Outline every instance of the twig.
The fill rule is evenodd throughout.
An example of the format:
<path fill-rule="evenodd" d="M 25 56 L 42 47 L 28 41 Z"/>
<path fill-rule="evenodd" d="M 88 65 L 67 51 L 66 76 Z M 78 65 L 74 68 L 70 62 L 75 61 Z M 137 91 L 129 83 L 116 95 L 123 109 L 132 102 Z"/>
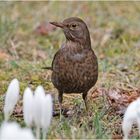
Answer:
<path fill-rule="evenodd" d="M 16 46 L 12 40 L 10 38 L 10 42 L 13 50 L 17 60 L 18 58 L 19 60 L 19 57 L 16 50 Z"/>

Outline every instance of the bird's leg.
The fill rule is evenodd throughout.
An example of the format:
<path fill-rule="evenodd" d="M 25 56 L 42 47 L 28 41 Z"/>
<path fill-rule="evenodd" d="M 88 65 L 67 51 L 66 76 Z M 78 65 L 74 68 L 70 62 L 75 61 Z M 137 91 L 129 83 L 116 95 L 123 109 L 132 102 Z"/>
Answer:
<path fill-rule="evenodd" d="M 63 92 L 59 91 L 58 99 L 59 103 L 60 113 L 60 119 L 61 121 L 62 110 L 62 106 L 63 96 Z"/>
<path fill-rule="evenodd" d="M 84 101 L 86 109 L 87 110 L 88 110 L 87 99 L 87 92 L 84 92 L 82 95 L 82 97 Z"/>

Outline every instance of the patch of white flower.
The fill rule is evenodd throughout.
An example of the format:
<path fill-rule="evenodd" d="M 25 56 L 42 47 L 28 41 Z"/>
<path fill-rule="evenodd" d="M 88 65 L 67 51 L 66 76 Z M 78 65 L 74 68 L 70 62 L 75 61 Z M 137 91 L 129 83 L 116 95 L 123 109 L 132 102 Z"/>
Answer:
<path fill-rule="evenodd" d="M 45 92 L 44 88 L 41 85 L 37 87 L 33 95 L 33 91 L 28 87 L 26 88 L 23 95 L 23 115 L 25 123 L 29 128 L 21 128 L 18 123 L 14 122 L 8 122 L 10 116 L 13 112 L 14 108 L 18 101 L 19 97 L 19 90 L 20 90 L 19 86 L 19 82 L 17 79 L 13 79 L 9 85 L 5 96 L 4 111 L 4 116 L 5 120 L 0 129 L 0 138 L 1 140 L 8 139 L 13 139 L 17 140 L 26 139 L 35 139 L 35 137 L 34 137 L 31 129 L 28 129 L 35 127 L 36 131 L 36 138 L 39 139 L 40 139 L 40 135 L 41 131 L 39 130 L 42 130 L 43 134 L 43 139 L 45 139 L 50 125 L 53 113 L 53 105 L 52 96 L 49 94 L 46 95 Z"/>
<path fill-rule="evenodd" d="M 0 130 L 0 140 L 11 140 L 9 139 L 18 140 L 32 140 L 36 138 L 34 137 L 32 132 L 31 129 L 27 128 L 21 128 L 18 123 L 14 122 L 4 122 L 1 127 Z"/>
<path fill-rule="evenodd" d="M 134 123 L 137 124 L 137 125 L 139 129 L 139 136 L 140 134 L 140 98 L 138 98 L 138 99 L 134 101 L 131 103 L 130 104 L 126 110 L 126 112 L 125 112 L 122 124 L 122 128 L 124 136 L 124 139 L 128 139 L 130 132 L 132 128 L 132 126 Z"/>
<path fill-rule="evenodd" d="M 13 79 L 9 85 L 5 96 L 4 109 L 4 117 L 6 121 L 8 121 L 10 116 L 13 112 L 15 105 L 16 105 L 19 98 L 19 89 L 20 91 L 19 85 L 19 81 L 17 79 Z"/>

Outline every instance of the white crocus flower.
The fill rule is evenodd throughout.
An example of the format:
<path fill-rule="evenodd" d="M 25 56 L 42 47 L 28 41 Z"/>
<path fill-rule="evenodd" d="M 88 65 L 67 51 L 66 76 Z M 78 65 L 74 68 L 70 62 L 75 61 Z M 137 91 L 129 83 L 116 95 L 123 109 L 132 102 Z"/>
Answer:
<path fill-rule="evenodd" d="M 6 122 L 2 124 L 0 131 L 0 140 L 11 140 L 9 139 L 16 140 L 26 140 L 24 139 L 28 140 L 32 140 L 35 139 L 33 135 L 31 130 L 27 128 L 22 128 L 15 122 L 8 123 Z"/>
<path fill-rule="evenodd" d="M 139 128 L 139 136 L 140 134 L 140 98 L 138 98 L 138 99 L 134 101 L 131 103 L 130 104 L 126 110 L 126 112 L 125 112 L 122 124 L 122 128 L 124 136 L 124 139 L 128 139 L 128 137 L 132 128 L 132 126 L 135 122 L 138 126 Z"/>
<path fill-rule="evenodd" d="M 19 96 L 19 81 L 17 79 L 13 79 L 9 85 L 5 96 L 4 112 L 4 117 L 6 121 L 8 120 L 10 116 L 13 112 L 15 106 L 18 100 Z"/>
<path fill-rule="evenodd" d="M 43 101 L 45 97 L 45 92 L 43 87 L 42 86 L 38 86 L 35 91 L 34 99 L 33 106 L 33 110 L 34 110 L 33 112 L 34 116 L 33 121 L 34 119 L 34 123 L 36 127 L 36 135 L 37 139 L 40 138 L 40 131 L 41 125 L 42 111 L 42 107 Z"/>
<path fill-rule="evenodd" d="M 50 125 L 53 113 L 53 105 L 52 98 L 50 94 L 47 94 L 44 99 L 43 103 L 42 104 L 42 114 L 41 121 L 41 125 L 43 132 L 43 139 L 47 138 L 46 137 L 46 134 Z"/>
<path fill-rule="evenodd" d="M 27 126 L 30 127 L 32 126 L 33 122 L 33 94 L 32 90 L 28 87 L 27 87 L 24 92 L 23 99 L 23 112 L 24 120 Z"/>
<path fill-rule="evenodd" d="M 51 122 L 53 111 L 53 107 L 52 98 L 50 94 L 45 95 L 45 92 L 43 87 L 42 86 L 38 86 L 35 91 L 33 97 L 33 94 L 30 88 L 26 88 L 24 92 L 23 101 L 23 107 L 24 117 L 25 123 L 29 126 L 31 126 L 33 122 L 34 126 L 35 124 L 36 132 L 36 138 L 39 139 L 40 137 L 40 133 L 41 127 L 43 132 L 43 136 L 44 140 L 46 138 L 46 134 L 48 130 L 49 126 Z"/>

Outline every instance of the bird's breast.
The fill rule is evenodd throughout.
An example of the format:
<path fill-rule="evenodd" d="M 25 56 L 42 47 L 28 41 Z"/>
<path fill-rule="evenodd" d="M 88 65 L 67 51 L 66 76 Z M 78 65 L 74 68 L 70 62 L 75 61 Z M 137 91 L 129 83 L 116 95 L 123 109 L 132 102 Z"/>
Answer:
<path fill-rule="evenodd" d="M 84 51 L 79 53 L 79 52 L 60 51 L 55 57 L 53 62 L 53 66 L 52 81 L 56 88 L 61 89 L 63 89 L 64 92 L 82 92 L 83 89 L 87 89 L 96 83 L 97 78 L 98 74 L 98 68 L 97 61 L 96 57 L 92 51 Z"/>

